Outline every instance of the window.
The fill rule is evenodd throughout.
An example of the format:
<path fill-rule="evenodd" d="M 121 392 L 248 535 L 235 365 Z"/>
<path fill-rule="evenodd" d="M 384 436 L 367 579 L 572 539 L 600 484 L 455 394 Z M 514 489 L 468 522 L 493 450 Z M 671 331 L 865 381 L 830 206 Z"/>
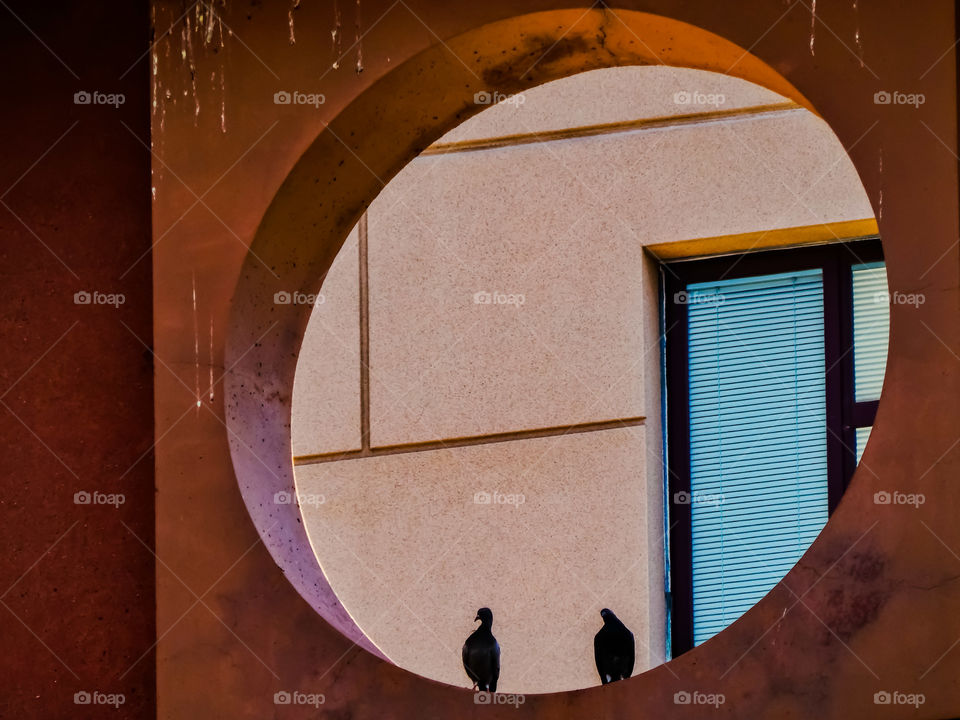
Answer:
<path fill-rule="evenodd" d="M 880 395 L 886 362 L 889 328 L 886 267 L 882 261 L 854 265 L 852 269 L 854 410 L 851 422 L 855 435 L 856 460 L 858 464 L 872 427 L 872 421 Z"/>
<path fill-rule="evenodd" d="M 888 328 L 885 269 L 878 239 L 823 246 L 672 263 L 664 268 L 667 387 L 667 447 L 670 511 L 670 628 L 673 656 L 707 640 L 739 617 L 775 585 L 812 543 L 840 498 L 861 455 L 876 413 L 885 366 Z"/>

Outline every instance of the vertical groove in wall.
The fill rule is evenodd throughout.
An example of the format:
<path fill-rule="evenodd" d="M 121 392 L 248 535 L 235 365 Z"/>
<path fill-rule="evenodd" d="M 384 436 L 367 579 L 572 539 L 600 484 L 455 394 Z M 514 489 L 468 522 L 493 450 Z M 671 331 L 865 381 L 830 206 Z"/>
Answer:
<path fill-rule="evenodd" d="M 370 450 L 370 394 L 369 371 L 369 297 L 368 274 L 368 216 L 365 211 L 359 220 L 359 289 L 360 353 L 361 449 L 365 451 Z"/>

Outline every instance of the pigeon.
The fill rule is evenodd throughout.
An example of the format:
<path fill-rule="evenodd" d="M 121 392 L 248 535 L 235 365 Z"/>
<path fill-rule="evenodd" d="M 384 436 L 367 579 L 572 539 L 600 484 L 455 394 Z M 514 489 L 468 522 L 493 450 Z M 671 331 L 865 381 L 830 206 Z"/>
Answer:
<path fill-rule="evenodd" d="M 595 661 L 602 685 L 630 677 L 633 671 L 635 656 L 635 645 L 633 633 L 608 609 L 605 608 L 600 612 L 604 625 L 595 636 L 594 641 Z"/>
<path fill-rule="evenodd" d="M 490 609 L 485 607 L 478 610 L 474 621 L 480 620 L 481 624 L 466 640 L 462 649 L 462 661 L 466 673 L 479 691 L 490 692 L 496 692 L 500 669 L 500 647 L 491 630 L 493 616 Z"/>

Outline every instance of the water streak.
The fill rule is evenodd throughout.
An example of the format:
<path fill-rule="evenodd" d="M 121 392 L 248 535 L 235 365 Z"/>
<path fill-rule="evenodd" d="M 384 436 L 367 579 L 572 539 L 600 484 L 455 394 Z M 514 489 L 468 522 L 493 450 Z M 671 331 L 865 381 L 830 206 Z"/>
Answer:
<path fill-rule="evenodd" d="M 332 64 L 333 69 L 339 69 L 341 56 L 341 38 L 342 34 L 341 15 L 338 0 L 334 0 L 334 25 L 331 31 L 332 45 L 334 60 Z"/>
<path fill-rule="evenodd" d="M 292 0 L 292 4 L 288 12 L 288 17 L 289 35 L 288 39 L 290 45 L 294 45 L 296 42 L 295 29 L 294 12 L 300 8 L 300 0 Z"/>
<path fill-rule="evenodd" d="M 811 55 L 815 56 L 816 25 L 817 17 L 817 0 L 812 0 L 811 11 L 810 41 L 809 44 Z"/>
<path fill-rule="evenodd" d="M 355 70 L 358 75 L 363 72 L 363 56 L 362 47 L 361 24 L 361 0 L 356 0 L 355 27 L 355 43 L 357 50 Z"/>
<path fill-rule="evenodd" d="M 855 16 L 855 31 L 854 38 L 861 69 L 865 67 L 860 25 L 859 0 L 853 0 L 853 9 Z"/>
<path fill-rule="evenodd" d="M 192 299 L 194 342 L 195 387 L 196 404 L 198 408 L 201 406 L 201 396 L 199 384 L 199 342 L 197 309 L 196 272 L 192 272 Z"/>
<path fill-rule="evenodd" d="M 208 352 L 209 380 L 209 400 L 212 404 L 214 400 L 214 366 L 213 343 L 214 329 L 212 313 L 211 313 L 209 324 L 209 347 Z"/>
<path fill-rule="evenodd" d="M 197 125 L 200 111 L 200 105 L 196 79 L 197 74 L 193 44 L 192 40 L 193 28 L 191 24 L 191 16 L 188 14 L 185 20 L 186 48 L 186 57 L 188 64 L 190 75 L 190 84 L 192 96 L 194 103 L 194 124 Z"/>
<path fill-rule="evenodd" d="M 883 188 L 884 184 L 883 179 L 883 148 L 881 145 L 879 153 L 879 187 L 880 185 L 878 201 L 878 221 L 882 221 L 883 217 Z"/>

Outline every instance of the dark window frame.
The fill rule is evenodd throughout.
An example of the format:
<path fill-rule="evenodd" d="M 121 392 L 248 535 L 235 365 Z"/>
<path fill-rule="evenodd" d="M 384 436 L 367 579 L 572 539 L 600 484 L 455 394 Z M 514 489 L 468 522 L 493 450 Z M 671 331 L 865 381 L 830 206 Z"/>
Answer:
<path fill-rule="evenodd" d="M 667 497 L 669 508 L 669 579 L 668 608 L 671 654 L 675 658 L 693 647 L 693 615 L 691 525 L 691 505 L 672 502 L 676 492 L 690 492 L 687 326 L 687 306 L 674 300 L 691 283 L 820 268 L 823 272 L 827 439 L 828 513 L 832 514 L 844 492 L 856 466 L 856 428 L 872 425 L 879 401 L 855 403 L 853 342 L 852 266 L 884 260 L 879 237 L 850 239 L 828 245 L 760 251 L 702 259 L 671 261 L 660 266 L 664 303 Z"/>

